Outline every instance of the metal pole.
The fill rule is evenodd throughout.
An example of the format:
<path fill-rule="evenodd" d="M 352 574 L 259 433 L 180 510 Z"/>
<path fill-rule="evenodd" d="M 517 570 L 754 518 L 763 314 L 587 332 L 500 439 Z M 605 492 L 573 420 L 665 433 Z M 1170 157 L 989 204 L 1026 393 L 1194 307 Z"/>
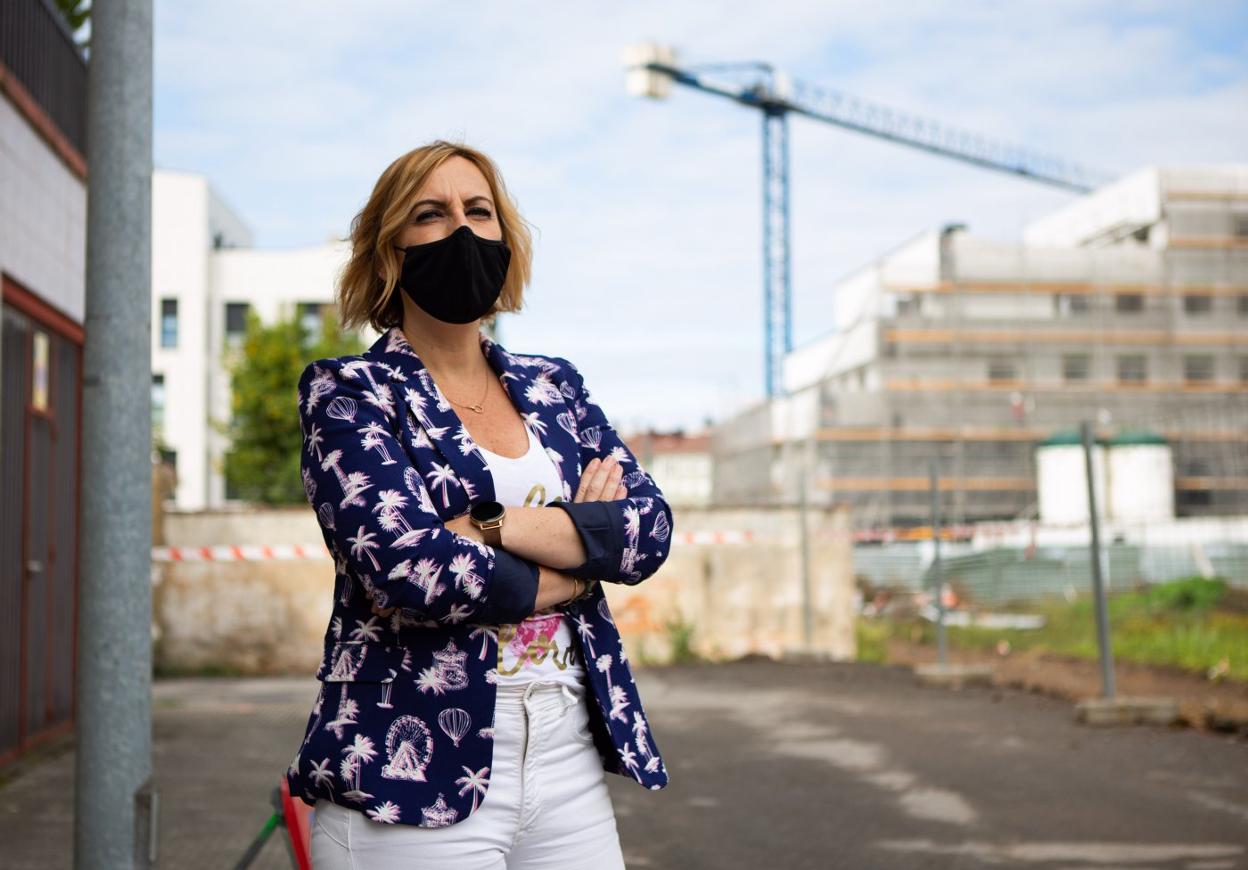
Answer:
<path fill-rule="evenodd" d="M 1111 650 L 1105 587 L 1102 572 L 1099 521 L 1095 491 L 1093 457 L 1093 430 L 1090 422 L 1084 420 L 1081 424 L 1081 437 L 1085 459 L 1089 520 L 1091 533 L 1090 554 L 1097 625 L 1098 643 L 1102 675 L 1103 696 L 1109 700 L 1115 697 L 1114 673 Z"/>
<path fill-rule="evenodd" d="M 799 505 L 800 515 L 799 519 L 801 559 L 803 648 L 807 652 L 813 651 L 813 619 L 808 522 L 808 479 L 811 473 L 810 446 L 812 442 L 808 439 L 803 445 L 803 460 L 801 466 L 799 493 Z"/>
<path fill-rule="evenodd" d="M 75 720 L 77 724 L 74 853 L 75 868 L 145 868 L 154 864 L 156 794 L 151 786 L 151 413 L 150 409 L 152 101 L 152 0 L 97 0 L 92 6 L 92 42 L 88 73 L 88 184 L 82 476 L 82 547 Z"/>
<path fill-rule="evenodd" d="M 931 575 L 937 604 L 938 663 L 943 667 L 947 662 L 947 644 L 943 590 L 943 581 L 940 549 L 941 545 L 941 526 L 938 461 L 933 458 L 929 467 L 933 556 Z"/>
<path fill-rule="evenodd" d="M 769 399 L 775 395 L 777 377 L 774 371 L 774 349 L 772 312 L 775 287 L 772 214 L 773 210 L 773 164 L 771 119 L 764 111 L 761 116 L 762 123 L 763 191 L 763 246 L 764 381 L 765 394 Z"/>

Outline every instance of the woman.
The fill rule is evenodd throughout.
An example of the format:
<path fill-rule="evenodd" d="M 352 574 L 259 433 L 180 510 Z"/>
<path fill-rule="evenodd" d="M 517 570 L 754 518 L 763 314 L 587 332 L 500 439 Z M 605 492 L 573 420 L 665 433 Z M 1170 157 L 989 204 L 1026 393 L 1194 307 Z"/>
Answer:
<path fill-rule="evenodd" d="M 464 145 L 438 141 L 401 156 L 385 170 L 351 228 L 351 257 L 339 280 L 338 307 L 345 328 L 368 323 L 381 337 L 362 355 L 317 360 L 307 366 L 298 384 L 304 485 L 336 564 L 335 598 L 318 677 L 322 684 L 300 749 L 288 770 L 290 789 L 316 808 L 311 849 L 316 867 L 529 868 L 624 867 L 604 772 L 622 774 L 653 790 L 666 786 L 668 775 L 646 720 L 600 581 L 636 584 L 653 574 L 668 556 L 672 513 L 659 488 L 616 433 L 572 364 L 563 357 L 510 353 L 479 328 L 499 311 L 519 311 L 530 272 L 531 238 L 490 158 Z"/>

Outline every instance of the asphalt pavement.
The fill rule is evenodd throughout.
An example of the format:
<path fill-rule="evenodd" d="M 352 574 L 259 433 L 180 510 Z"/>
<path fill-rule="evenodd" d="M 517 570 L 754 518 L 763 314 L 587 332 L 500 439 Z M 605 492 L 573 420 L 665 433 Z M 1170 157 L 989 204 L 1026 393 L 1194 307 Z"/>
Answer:
<path fill-rule="evenodd" d="M 1248 869 L 1248 743 L 1239 738 L 1165 727 L 1097 729 L 1075 724 L 1070 702 L 1018 690 L 986 687 L 957 690 L 919 687 L 905 668 L 865 664 L 750 662 L 653 668 L 636 673 L 655 739 L 672 777 L 667 789 L 650 792 L 621 777 L 608 776 L 629 868 L 777 870 L 781 868 L 952 868 L 1025 867 L 1040 870 L 1117 870 L 1121 868 Z M 302 679 L 160 681 L 154 697 L 156 778 L 162 797 L 161 867 L 230 868 L 269 815 L 269 793 L 297 747 L 316 684 Z M 8 774 L 0 786 L 0 869 L 71 867 L 73 752 L 68 741 Z M 279 842 L 271 841 L 255 868 L 289 867 Z"/>

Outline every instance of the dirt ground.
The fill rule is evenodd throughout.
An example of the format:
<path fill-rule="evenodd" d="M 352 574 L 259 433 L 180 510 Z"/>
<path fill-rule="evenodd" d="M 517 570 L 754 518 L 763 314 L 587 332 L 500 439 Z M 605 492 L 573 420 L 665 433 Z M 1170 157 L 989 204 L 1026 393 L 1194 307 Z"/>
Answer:
<path fill-rule="evenodd" d="M 1179 669 L 1117 661 L 1114 668 L 1116 694 L 1123 696 L 1164 696 L 1177 700 L 1182 724 L 1202 730 L 1235 734 L 1248 739 L 1248 683 L 1226 681 L 1213 682 Z M 994 665 L 994 683 L 1074 700 L 1099 697 L 1102 690 L 1099 663 L 1031 651 L 1013 651 L 1003 656 L 989 650 L 961 650 L 950 646 L 948 656 L 950 663 Z M 887 646 L 889 664 L 911 665 L 937 661 L 936 645 L 918 644 L 891 638 Z"/>

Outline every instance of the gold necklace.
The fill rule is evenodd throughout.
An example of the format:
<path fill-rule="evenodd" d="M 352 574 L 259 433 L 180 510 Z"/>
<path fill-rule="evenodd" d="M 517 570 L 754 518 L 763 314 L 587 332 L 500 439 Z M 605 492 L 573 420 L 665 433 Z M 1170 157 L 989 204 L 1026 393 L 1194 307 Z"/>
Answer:
<path fill-rule="evenodd" d="M 485 390 L 480 400 L 474 404 L 468 404 L 460 403 L 447 396 L 448 400 L 455 404 L 469 409 L 479 414 L 483 412 L 483 403 L 489 391 L 489 384 L 490 370 L 487 369 L 487 376 L 485 386 Z M 445 390 L 442 395 L 446 395 Z"/>

